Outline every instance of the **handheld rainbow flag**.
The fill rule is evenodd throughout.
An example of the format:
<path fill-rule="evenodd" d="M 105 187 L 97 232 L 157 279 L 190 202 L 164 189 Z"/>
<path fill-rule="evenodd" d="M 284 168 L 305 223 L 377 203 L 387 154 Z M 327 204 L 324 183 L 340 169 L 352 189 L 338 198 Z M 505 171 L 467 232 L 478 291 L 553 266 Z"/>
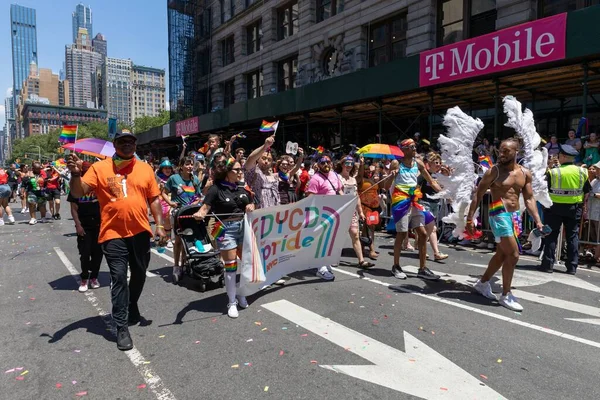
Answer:
<path fill-rule="evenodd" d="M 480 156 L 479 159 L 479 163 L 481 167 L 485 170 L 490 169 L 493 167 L 493 163 L 491 159 L 488 155 L 484 156 Z"/>
<path fill-rule="evenodd" d="M 76 125 L 64 125 L 62 128 L 61 133 L 58 139 L 59 142 L 65 144 L 71 143 L 75 143 L 77 138 L 78 126 Z"/>
<path fill-rule="evenodd" d="M 211 236 L 216 240 L 223 240 L 223 237 L 225 233 L 225 228 L 223 225 L 221 221 L 217 221 L 214 225 L 211 231 Z"/>
<path fill-rule="evenodd" d="M 279 121 L 272 122 L 268 122 L 264 120 L 263 120 L 260 127 L 260 132 L 276 132 L 278 125 Z"/>
<path fill-rule="evenodd" d="M 60 158 L 52 162 L 52 165 L 57 168 L 67 167 L 66 166 L 67 164 L 64 158 Z"/>

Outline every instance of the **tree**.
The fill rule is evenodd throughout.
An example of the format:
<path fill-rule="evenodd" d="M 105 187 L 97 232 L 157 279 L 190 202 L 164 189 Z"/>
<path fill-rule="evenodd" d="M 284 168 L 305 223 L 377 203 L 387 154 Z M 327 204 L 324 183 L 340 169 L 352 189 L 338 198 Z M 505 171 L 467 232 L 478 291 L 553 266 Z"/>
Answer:
<path fill-rule="evenodd" d="M 157 116 L 144 116 L 136 118 L 133 123 L 133 133 L 137 134 L 145 132 L 155 127 L 162 126 L 170 122 L 170 115 L 169 111 L 164 110 Z"/>

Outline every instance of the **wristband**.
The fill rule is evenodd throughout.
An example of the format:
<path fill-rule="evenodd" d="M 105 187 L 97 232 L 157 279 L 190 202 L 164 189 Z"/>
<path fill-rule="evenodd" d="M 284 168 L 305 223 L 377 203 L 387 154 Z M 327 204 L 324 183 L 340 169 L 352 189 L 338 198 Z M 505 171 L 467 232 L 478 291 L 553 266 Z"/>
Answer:
<path fill-rule="evenodd" d="M 472 219 L 468 219 L 467 218 L 466 223 L 473 223 L 473 220 Z"/>
<path fill-rule="evenodd" d="M 164 226 L 162 225 L 156 225 L 156 228 L 160 228 L 164 229 Z"/>

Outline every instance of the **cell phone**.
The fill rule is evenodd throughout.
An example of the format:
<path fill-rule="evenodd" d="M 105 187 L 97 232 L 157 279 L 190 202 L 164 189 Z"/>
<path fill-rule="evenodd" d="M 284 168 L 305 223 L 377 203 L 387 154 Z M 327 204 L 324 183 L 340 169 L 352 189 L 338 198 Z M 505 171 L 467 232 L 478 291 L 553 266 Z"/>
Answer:
<path fill-rule="evenodd" d="M 536 228 L 531 232 L 535 235 L 533 236 L 540 237 L 545 236 L 551 233 L 552 231 L 552 230 L 548 225 L 544 225 L 542 228 L 542 230 L 540 230 L 537 228 Z"/>

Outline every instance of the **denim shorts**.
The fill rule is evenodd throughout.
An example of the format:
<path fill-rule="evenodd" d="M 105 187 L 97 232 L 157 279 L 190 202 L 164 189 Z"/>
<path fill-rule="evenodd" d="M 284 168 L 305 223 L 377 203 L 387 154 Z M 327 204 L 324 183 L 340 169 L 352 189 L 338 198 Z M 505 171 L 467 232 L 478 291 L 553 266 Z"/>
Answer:
<path fill-rule="evenodd" d="M 225 251 L 235 249 L 243 244 L 244 228 L 244 220 L 239 221 L 223 222 L 225 229 L 224 233 L 221 237 L 216 240 L 217 246 L 220 251 Z"/>
<path fill-rule="evenodd" d="M 5 198 L 10 198 L 12 193 L 12 191 L 9 185 L 7 184 L 2 184 L 4 185 L 0 185 L 0 199 Z"/>

